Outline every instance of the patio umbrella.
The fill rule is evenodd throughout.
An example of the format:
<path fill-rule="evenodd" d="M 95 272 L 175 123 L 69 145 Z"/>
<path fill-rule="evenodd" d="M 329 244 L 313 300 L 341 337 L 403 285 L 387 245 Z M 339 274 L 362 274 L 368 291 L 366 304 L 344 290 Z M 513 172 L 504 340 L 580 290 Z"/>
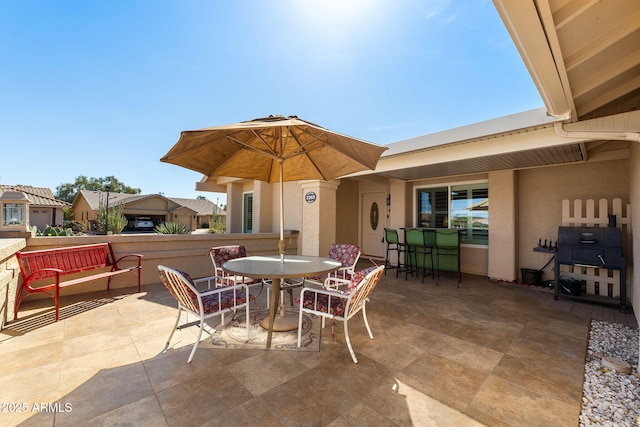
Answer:
<path fill-rule="evenodd" d="M 181 132 L 180 139 L 160 161 L 175 164 L 201 173 L 209 178 L 220 176 L 243 178 L 280 184 L 280 235 L 279 252 L 284 260 L 284 213 L 283 182 L 315 179 L 328 180 L 367 169 L 374 169 L 381 155 L 388 148 L 330 131 L 322 127 L 294 116 L 271 116 L 233 124 Z"/>

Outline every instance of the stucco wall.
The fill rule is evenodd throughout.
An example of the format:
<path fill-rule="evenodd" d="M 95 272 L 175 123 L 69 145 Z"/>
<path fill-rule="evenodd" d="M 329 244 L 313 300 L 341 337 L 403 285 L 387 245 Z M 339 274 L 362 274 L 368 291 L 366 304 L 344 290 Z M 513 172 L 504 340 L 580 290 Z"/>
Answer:
<path fill-rule="evenodd" d="M 289 182 L 284 183 L 285 195 L 284 203 L 285 223 L 285 230 L 299 230 L 301 240 L 304 236 L 302 213 L 303 200 L 304 196 L 303 191 L 299 182 Z M 273 219 L 274 225 L 273 232 L 279 232 L 280 228 L 279 223 L 280 213 L 279 184 L 276 184 L 277 189 L 273 191 L 274 200 Z"/>
<path fill-rule="evenodd" d="M 541 269 L 552 256 L 549 254 L 532 252 L 539 239 L 556 241 L 559 227 L 561 223 L 561 203 L 563 199 L 593 199 L 597 201 L 602 198 L 610 199 L 621 198 L 624 205 L 629 203 L 629 167 L 626 161 L 613 161 L 586 163 L 556 167 L 522 170 L 518 172 L 518 255 L 520 268 Z M 543 272 L 543 280 L 553 280 L 552 262 Z"/>
<path fill-rule="evenodd" d="M 487 272 L 490 279 L 512 281 L 517 279 L 517 254 L 516 250 L 517 242 L 517 212 L 516 208 L 517 202 L 516 186 L 517 186 L 516 172 L 512 170 L 490 172 L 489 177 L 489 247 L 493 249 L 488 252 L 488 263 Z"/>
<path fill-rule="evenodd" d="M 18 283 L 18 280 L 20 275 L 17 262 L 15 256 L 16 252 L 23 249 L 26 245 L 26 239 L 10 239 L 0 239 L 0 329 L 2 329 L 7 321 L 13 319 L 13 310 Z"/>
<path fill-rule="evenodd" d="M 107 236 L 102 235 L 77 237 L 35 237 L 27 239 L 25 250 L 36 250 L 96 243 L 107 241 L 112 243 L 116 257 L 128 254 L 135 253 L 143 255 L 141 281 L 142 285 L 159 283 L 157 265 L 162 264 L 185 271 L 195 278 L 213 275 L 213 267 L 207 251 L 210 247 L 236 244 L 244 245 L 249 255 L 277 255 L 279 234 L 266 233 L 264 234 L 202 234 L 180 235 L 119 235 Z M 67 295 L 106 290 L 106 280 L 100 280 L 63 289 L 60 295 Z M 131 273 L 114 277 L 111 285 L 113 289 L 137 286 L 135 276 Z M 288 254 L 298 254 L 298 232 L 286 232 L 285 239 Z M 33 295 L 28 298 L 42 298 L 47 296 Z M 0 239 L 0 243 L 4 240 L 20 240 L 18 239 Z M 16 287 L 9 293 L 15 295 Z M 16 264 L 15 274 L 19 274 Z M 9 308 L 13 311 L 13 301 Z"/>
<path fill-rule="evenodd" d="M 633 224 L 640 224 L 640 144 L 636 143 L 632 143 L 630 148 L 629 171 L 629 187 L 632 221 Z M 632 280 L 631 293 L 630 297 L 635 316 L 640 324 L 640 279 L 639 275 L 633 274 L 628 278 Z M 632 228 L 633 265 L 636 266 L 640 265 L 640 226 L 636 226 Z"/>
<path fill-rule="evenodd" d="M 357 181 L 346 179 L 341 179 L 336 194 L 336 242 L 346 244 L 359 245 L 359 220 L 360 186 Z"/>

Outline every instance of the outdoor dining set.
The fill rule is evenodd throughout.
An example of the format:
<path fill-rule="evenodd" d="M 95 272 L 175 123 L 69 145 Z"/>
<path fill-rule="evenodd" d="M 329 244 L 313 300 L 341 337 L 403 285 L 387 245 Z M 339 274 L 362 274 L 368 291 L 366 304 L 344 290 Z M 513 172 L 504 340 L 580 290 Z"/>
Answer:
<path fill-rule="evenodd" d="M 327 257 L 287 255 L 282 260 L 280 256 L 248 256 L 244 246 L 236 245 L 213 247 L 209 253 L 215 272 L 215 276 L 193 279 L 187 273 L 162 265 L 158 266 L 161 281 L 178 302 L 178 312 L 175 324 L 165 346 L 165 350 L 169 347 L 173 334 L 179 327 L 182 311 L 195 316 L 199 322 L 199 331 L 187 363 L 192 361 L 207 325 L 206 320 L 220 315 L 221 324 L 225 325 L 225 314 L 236 315 L 239 310 L 244 310 L 247 338 L 249 338 L 251 305 L 255 305 L 257 298 L 249 292 L 254 288 L 266 289 L 269 317 L 261 321 L 261 326 L 268 331 L 266 347 L 270 349 L 273 332 L 298 329 L 298 347 L 300 347 L 303 316 L 307 314 L 322 318 L 322 326 L 325 319 L 343 322 L 346 343 L 354 363 L 358 363 L 349 339 L 348 321 L 355 315 L 361 312 L 369 337 L 374 339 L 366 315 L 366 302 L 382 276 L 385 267 L 375 265 L 356 272 L 356 265 L 361 253 L 358 246 L 345 244 L 333 244 Z M 301 288 L 299 299 L 299 315 L 295 318 L 288 316 L 284 308 L 286 291 L 293 305 L 293 288 Z"/>

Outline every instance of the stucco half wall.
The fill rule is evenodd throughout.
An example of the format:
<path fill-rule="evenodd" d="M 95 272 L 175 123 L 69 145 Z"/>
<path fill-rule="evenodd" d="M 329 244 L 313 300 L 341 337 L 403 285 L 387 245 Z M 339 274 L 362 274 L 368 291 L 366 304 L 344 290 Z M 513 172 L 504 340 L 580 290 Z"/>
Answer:
<path fill-rule="evenodd" d="M 552 255 L 532 251 L 541 239 L 555 242 L 558 234 L 558 227 L 562 225 L 562 200 L 591 199 L 595 200 L 606 199 L 610 201 L 619 197 L 625 207 L 629 202 L 629 165 L 627 160 L 613 160 L 600 162 L 589 162 L 560 166 L 522 170 L 518 172 L 518 257 L 520 268 L 540 269 L 547 263 Z M 542 280 L 554 279 L 553 262 L 543 270 Z M 631 275 L 628 275 L 628 283 L 631 283 Z M 628 258 L 632 254 L 626 254 Z"/>

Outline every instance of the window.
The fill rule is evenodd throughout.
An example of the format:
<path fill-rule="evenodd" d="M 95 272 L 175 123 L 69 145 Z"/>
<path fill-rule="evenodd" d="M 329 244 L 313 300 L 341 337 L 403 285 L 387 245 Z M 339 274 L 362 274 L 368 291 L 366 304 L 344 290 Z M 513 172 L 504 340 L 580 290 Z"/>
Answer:
<path fill-rule="evenodd" d="M 442 187 L 443 188 L 418 189 L 418 226 L 425 228 L 448 228 L 448 188 Z"/>
<path fill-rule="evenodd" d="M 25 205 L 16 203 L 3 203 L 3 226 L 16 225 L 24 225 L 25 217 Z"/>
<path fill-rule="evenodd" d="M 243 193 L 243 233 L 252 233 L 253 227 L 253 193 Z"/>
<path fill-rule="evenodd" d="M 455 228 L 460 230 L 461 243 L 487 245 L 488 241 L 488 211 L 489 205 L 488 182 L 459 184 L 444 187 L 422 188 L 417 189 L 417 223 L 419 227 L 430 228 Z"/>

